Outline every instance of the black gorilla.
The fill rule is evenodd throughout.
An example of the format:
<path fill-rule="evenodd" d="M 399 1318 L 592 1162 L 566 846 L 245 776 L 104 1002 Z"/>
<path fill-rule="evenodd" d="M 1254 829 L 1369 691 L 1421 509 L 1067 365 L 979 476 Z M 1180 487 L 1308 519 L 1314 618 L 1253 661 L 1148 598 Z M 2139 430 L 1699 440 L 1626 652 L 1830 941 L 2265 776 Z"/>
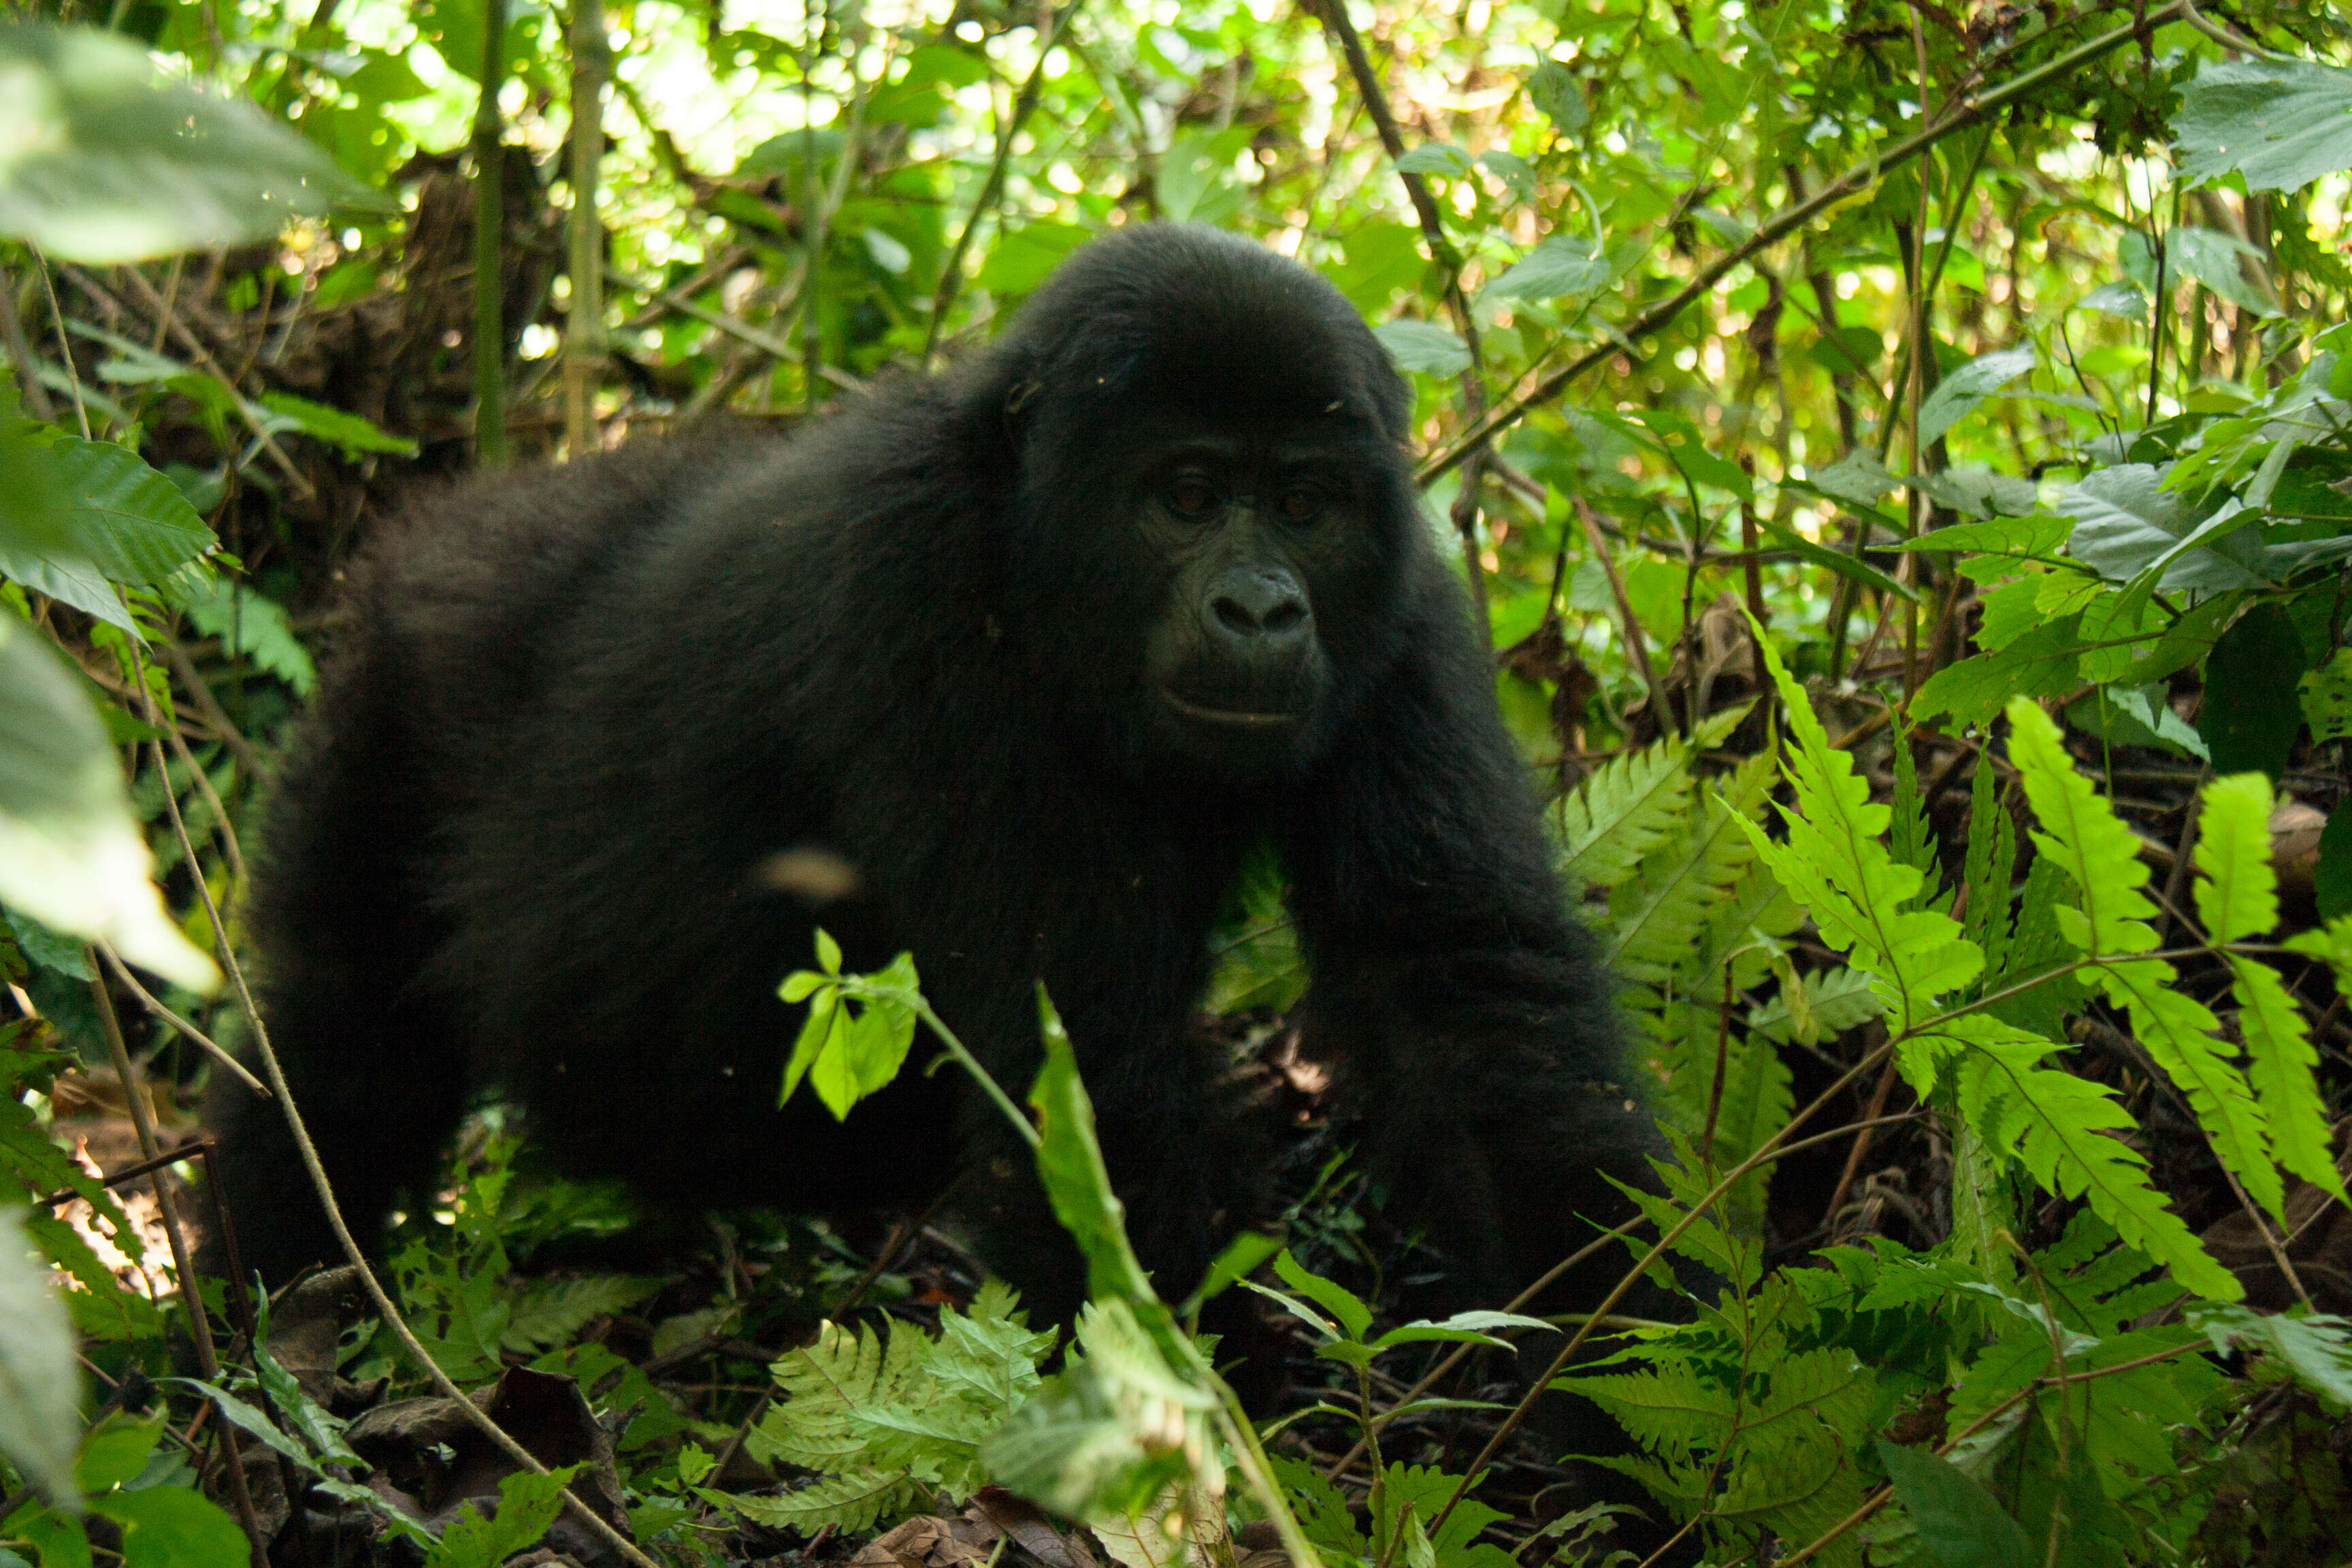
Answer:
<path fill-rule="evenodd" d="M 1033 982 L 1045 981 L 1073 1036 L 1139 1253 L 1172 1297 L 1195 1282 L 1248 1162 L 1221 1155 L 1223 1062 L 1187 1028 L 1211 965 L 1205 937 L 1247 853 L 1278 852 L 1311 971 L 1310 1029 L 1369 1114 L 1369 1156 L 1461 1264 L 1469 1292 L 1495 1304 L 1626 1210 L 1601 1173 L 1641 1182 L 1654 1137 L 1621 1064 L 1621 1036 L 1589 938 L 1570 919 L 1464 600 L 1428 534 L 1405 457 L 1410 400 L 1376 340 L 1338 291 L 1291 261 L 1209 229 L 1138 226 L 1074 256 L 994 344 L 951 374 L 859 396 L 789 441 L 735 430 L 481 481 L 433 500 L 354 565 L 338 659 L 277 796 L 255 908 L 273 1037 L 356 1234 L 373 1242 L 399 1187 L 424 1179 L 475 1084 L 497 1082 L 534 1113 L 535 1139 L 569 1172 L 629 1176 L 655 1201 L 920 1205 L 959 1163 L 998 1170 L 976 1219 L 985 1255 L 1050 1314 L 1074 1306 L 1081 1274 L 997 1114 L 951 1073 L 908 1078 L 837 1125 L 808 1094 L 774 1105 L 798 1014 L 775 994 L 823 922 L 860 968 L 911 949 L 936 1008 L 1017 1095 L 1040 1059 Z M 236 1109 L 223 1164 L 247 1255 L 274 1279 L 334 1249 L 272 1104 Z M 790 852 L 856 870 L 856 889 L 821 907 L 772 871 Z"/>

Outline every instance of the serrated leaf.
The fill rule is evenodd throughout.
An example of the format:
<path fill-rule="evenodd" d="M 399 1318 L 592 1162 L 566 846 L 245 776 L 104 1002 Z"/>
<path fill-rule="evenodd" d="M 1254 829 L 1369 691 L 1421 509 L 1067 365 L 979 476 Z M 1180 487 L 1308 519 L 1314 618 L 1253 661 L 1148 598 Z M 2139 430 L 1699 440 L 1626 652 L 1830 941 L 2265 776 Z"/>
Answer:
<path fill-rule="evenodd" d="M 868 1531 L 886 1517 L 910 1511 L 922 1500 L 919 1486 L 903 1472 L 859 1468 L 824 1477 L 781 1495 L 755 1497 L 706 1490 L 698 1493 L 708 1500 L 729 1507 L 751 1521 L 772 1528 L 794 1530 L 809 1539 L 828 1526 L 845 1533 Z"/>
<path fill-rule="evenodd" d="M 1555 236 L 1545 240 L 1485 287 L 1481 298 L 1554 300 L 1591 293 L 1609 284 L 1614 268 L 1595 242 L 1585 237 Z"/>
<path fill-rule="evenodd" d="M 2021 346 L 1983 353 L 1947 374 L 1919 406 L 1916 441 L 1924 451 L 2003 384 L 2035 369 L 2038 356 L 2031 346 Z"/>
<path fill-rule="evenodd" d="M 1958 1059 L 1958 1107 L 1990 1150 L 2010 1150 L 2044 1188 L 2063 1197 L 2082 1197 L 2125 1241 L 2167 1268 L 2190 1292 L 2232 1301 L 2243 1294 L 2241 1282 L 2210 1255 L 2148 1179 L 2146 1158 L 2111 1133 L 2137 1126 L 2107 1087 L 2041 1064 L 2059 1047 L 1981 1014 L 1943 1020 L 1932 1031 Z"/>
<path fill-rule="evenodd" d="M 1580 1394 L 1603 1405 L 1635 1439 L 1669 1460 L 1687 1459 L 1695 1448 L 1716 1451 L 1731 1433 L 1738 1412 L 1738 1402 L 1730 1392 L 1685 1363 L 1666 1363 L 1652 1372 L 1561 1377 L 1551 1387 Z"/>
<path fill-rule="evenodd" d="M 1743 818 L 1741 826 L 1789 892 L 1812 914 L 1824 942 L 1883 981 L 1898 1031 L 1930 1010 L 1935 998 L 1969 983 L 1981 968 L 1981 954 L 1947 914 L 1906 908 L 1923 880 L 1917 869 L 1895 863 L 1884 841 L 1890 821 L 1889 808 L 1874 802 L 1850 753 L 1834 748 L 1803 690 L 1765 642 L 1765 660 L 1788 710 L 1789 731 L 1781 769 L 1796 793 L 1794 804 L 1779 808 L 1789 834 L 1786 844 L 1773 844 Z"/>
<path fill-rule="evenodd" d="M 1455 333 L 1438 323 L 1407 318 L 1382 323 L 1373 329 L 1374 334 L 1400 368 L 1441 378 L 1453 377 L 1470 367 L 1470 352 Z"/>
<path fill-rule="evenodd" d="M 1363 1301 L 1334 1282 L 1310 1273 L 1285 1247 L 1276 1258 L 1274 1266 L 1277 1278 L 1331 1313 L 1350 1339 L 1360 1341 L 1370 1322 L 1372 1313 Z"/>
<path fill-rule="evenodd" d="M 2242 175 L 2248 190 L 2294 191 L 2328 174 L 2352 166 L 2352 71 L 2306 60 L 2207 61 L 2181 91 L 2181 103 L 2172 121 L 2185 179 L 2211 181 L 2233 173 Z"/>
<path fill-rule="evenodd" d="M 1561 801 L 1560 823 L 1564 851 L 1559 865 L 1563 876 L 1578 886 L 1613 889 L 1634 873 L 1643 857 L 1686 823 L 1692 796 L 1687 742 L 1672 736 L 1605 763 Z"/>

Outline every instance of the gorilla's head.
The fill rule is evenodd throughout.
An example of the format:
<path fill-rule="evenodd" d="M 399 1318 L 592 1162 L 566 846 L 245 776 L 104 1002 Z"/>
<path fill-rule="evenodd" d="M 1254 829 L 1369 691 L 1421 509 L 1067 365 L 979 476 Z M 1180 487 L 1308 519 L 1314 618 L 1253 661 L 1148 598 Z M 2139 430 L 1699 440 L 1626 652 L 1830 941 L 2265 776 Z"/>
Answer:
<path fill-rule="evenodd" d="M 967 411 L 999 421 L 991 436 L 1010 444 L 1006 599 L 1014 635 L 1039 652 L 1038 668 L 1077 675 L 1055 694 L 1070 720 L 1129 766 L 1248 786 L 1292 776 L 1319 755 L 1365 685 L 1388 666 L 1395 599 L 1427 551 L 1404 448 L 1410 401 L 1384 352 L 1345 298 L 1314 273 L 1242 238 L 1210 228 L 1150 226 L 1126 230 L 1079 250 L 1028 303 L 967 384 Z"/>

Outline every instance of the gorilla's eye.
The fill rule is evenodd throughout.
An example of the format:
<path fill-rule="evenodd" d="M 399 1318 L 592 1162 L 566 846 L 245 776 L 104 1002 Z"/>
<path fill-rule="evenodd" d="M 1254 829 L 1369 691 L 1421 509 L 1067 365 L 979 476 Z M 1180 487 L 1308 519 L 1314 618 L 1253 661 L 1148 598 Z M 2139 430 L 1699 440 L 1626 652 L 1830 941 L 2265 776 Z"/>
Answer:
<path fill-rule="evenodd" d="M 1197 518 L 1206 513 L 1215 502 L 1214 493 L 1205 481 L 1192 476 L 1177 479 L 1170 487 L 1167 496 L 1168 504 L 1178 514 L 1190 518 Z"/>
<path fill-rule="evenodd" d="M 1317 516 L 1321 510 L 1321 497 L 1311 489 L 1298 488 L 1286 492 L 1277 502 L 1277 508 L 1283 517 L 1291 521 L 1307 521 Z"/>

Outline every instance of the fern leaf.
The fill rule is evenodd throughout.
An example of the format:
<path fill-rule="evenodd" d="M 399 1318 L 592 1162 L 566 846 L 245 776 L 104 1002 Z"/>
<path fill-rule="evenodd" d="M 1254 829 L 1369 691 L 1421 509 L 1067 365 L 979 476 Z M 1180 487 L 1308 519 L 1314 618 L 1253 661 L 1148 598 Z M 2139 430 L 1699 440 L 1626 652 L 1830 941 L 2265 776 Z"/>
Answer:
<path fill-rule="evenodd" d="M 1738 1411 L 1733 1394 L 1716 1382 L 1703 1378 L 1686 1363 L 1665 1363 L 1653 1372 L 1571 1377 L 1554 1380 L 1553 1387 L 1581 1394 L 1603 1405 L 1639 1443 L 1669 1460 L 1688 1459 L 1694 1447 L 1718 1452 L 1733 1432 Z"/>
<path fill-rule="evenodd" d="M 2284 1216 L 2284 1185 L 2270 1152 L 2269 1119 L 2264 1106 L 2257 1102 L 2234 1060 L 2235 1051 L 2212 1037 L 2220 1023 L 2207 1007 L 2179 989 L 2174 966 L 2162 961 L 2138 960 L 2105 965 L 2099 979 L 2111 1002 L 2127 1011 L 2137 1037 L 2187 1098 L 2221 1163 L 2240 1178 L 2248 1194 L 2273 1215 Z"/>
<path fill-rule="evenodd" d="M 2063 1197 L 2081 1196 L 2126 1243 L 2168 1268 L 2185 1289 L 2208 1298 L 2236 1300 L 2243 1292 L 2239 1281 L 2210 1255 L 2148 1179 L 2145 1157 L 2109 1133 L 2136 1125 L 2107 1087 L 2041 1064 L 2058 1047 L 1979 1014 L 1946 1020 L 1936 1030 L 1963 1052 L 1958 1075 L 1959 1110 L 1990 1148 L 2012 1150 L 2044 1188 Z"/>
<path fill-rule="evenodd" d="M 622 1312 L 658 1290 L 661 1281 L 656 1278 L 598 1274 L 582 1279 L 537 1282 L 520 1294 L 500 1339 L 502 1348 L 529 1355 L 566 1342 L 597 1316 Z"/>
<path fill-rule="evenodd" d="M 2268 822 L 2273 805 L 2269 780 L 2261 773 L 2233 774 L 2210 783 L 2204 791 L 2195 857 L 2201 877 L 2195 889 L 2196 902 L 2209 939 L 2218 943 L 2269 935 L 2279 919 Z"/>
<path fill-rule="evenodd" d="M 2042 828 L 2033 835 L 2038 849 L 2062 867 L 2076 885 L 2080 907 L 2056 910 L 2062 931 L 2086 953 L 2104 958 L 2148 951 L 2158 940 L 2147 920 L 2156 908 L 2140 890 L 2150 876 L 2137 837 L 2066 756 L 2055 723 L 2030 700 L 2011 705 L 2011 752 Z M 2128 1012 L 2136 1037 L 2189 1100 L 2218 1157 L 2265 1209 L 2283 1215 L 2284 1184 L 2271 1154 L 2268 1118 L 2234 1061 L 2235 1050 L 2214 1037 L 2219 1022 L 2204 1005 L 2178 988 L 2175 968 L 2159 959 L 2104 963 L 2098 979 L 2111 1002 Z M 2273 898 L 2242 865 L 2242 815 L 2252 804 L 2242 787 L 2220 789 L 2221 838 L 2212 857 L 2224 879 L 2210 902 L 2228 920 L 2246 918 Z M 2200 888 L 2200 901 L 2216 884 L 2210 880 Z M 2267 829 L 2263 827 L 2263 858 L 2267 858 Z"/>
<path fill-rule="evenodd" d="M 2033 701 L 2021 697 L 2010 702 L 2011 756 L 2021 771 L 2024 789 L 2040 827 L 2032 836 L 2038 852 L 2057 863 L 2076 884 L 2080 906 L 2057 910 L 2061 931 L 2083 952 L 2093 956 L 2125 955 L 2148 951 L 2158 943 L 2155 931 L 2145 922 L 2157 910 L 2140 889 L 2148 879 L 2148 868 L 2139 858 L 2139 840 L 2076 768 L 2064 750 L 2056 724 Z"/>
<path fill-rule="evenodd" d="M 1633 874 L 1643 857 L 1683 826 L 1690 813 L 1692 795 L 1688 743 L 1678 737 L 1671 737 L 1605 764 L 1562 801 L 1560 811 L 1564 849 L 1559 868 L 1575 886 L 1612 889 Z"/>
<path fill-rule="evenodd" d="M 2251 958 L 2232 957 L 2233 990 L 2240 1007 L 2239 1024 L 2249 1050 L 2249 1081 L 2267 1113 L 2273 1151 L 2282 1167 L 2343 1200 L 2347 1195 L 2334 1159 L 2326 1111 L 2313 1074 L 2318 1057 L 2309 1039 L 2303 1015 L 2274 969 Z"/>
<path fill-rule="evenodd" d="M 2010 912 L 2015 858 L 2014 825 L 1999 801 L 1995 770 L 1988 760 L 1980 759 L 1972 781 L 1969 826 L 1964 868 L 1968 897 L 1966 930 L 1969 939 L 1977 942 L 1984 955 L 1983 986 L 1994 989 L 2006 967 L 2012 928 Z"/>
<path fill-rule="evenodd" d="M 1824 941 L 1885 983 L 1901 1026 L 1930 1012 L 1935 998 L 1969 982 L 1981 968 L 1981 953 L 1948 915 L 1906 908 L 1923 881 L 1916 868 L 1895 864 L 1882 840 L 1891 814 L 1871 800 L 1868 783 L 1856 773 L 1852 756 L 1833 747 L 1802 689 L 1768 645 L 1759 645 L 1788 710 L 1790 745 L 1781 766 L 1797 796 L 1794 807 L 1780 808 L 1790 836 L 1785 845 L 1774 845 L 1743 819 L 1741 826 L 1784 886 L 1811 911 Z"/>
<path fill-rule="evenodd" d="M 1850 967 L 1841 966 L 1808 973 L 1801 977 L 1805 1006 L 1821 1036 L 1833 1036 L 1880 1015 L 1885 1009 L 1884 1000 L 1871 988 L 1870 975 Z M 1755 1008 L 1748 1016 L 1748 1026 L 1779 1041 L 1788 1041 L 1799 1036 L 1789 997 L 1783 995 Z"/>
<path fill-rule="evenodd" d="M 920 1500 L 919 1488 L 904 1472 L 862 1468 L 825 1477 L 781 1495 L 760 1497 L 713 1492 L 747 1519 L 772 1528 L 793 1529 L 809 1538 L 829 1525 L 845 1533 L 868 1531 L 887 1515 L 908 1511 Z"/>
<path fill-rule="evenodd" d="M 1623 885 L 1612 903 L 1615 924 L 1607 961 L 1630 980 L 1656 984 L 1687 964 L 1692 951 L 1707 929 L 1708 917 L 1755 858 L 1752 848 L 1735 825 L 1746 820 L 1719 795 L 1709 794 L 1696 830 L 1669 857 L 1645 858 L 1639 883 Z"/>
<path fill-rule="evenodd" d="M 1890 853 L 1895 861 L 1920 872 L 1922 883 L 1916 900 L 1923 903 L 1934 898 L 1939 880 L 1936 844 L 1917 778 L 1916 762 L 1907 732 L 1897 737 L 1895 746 L 1894 790 L 1891 806 Z"/>

